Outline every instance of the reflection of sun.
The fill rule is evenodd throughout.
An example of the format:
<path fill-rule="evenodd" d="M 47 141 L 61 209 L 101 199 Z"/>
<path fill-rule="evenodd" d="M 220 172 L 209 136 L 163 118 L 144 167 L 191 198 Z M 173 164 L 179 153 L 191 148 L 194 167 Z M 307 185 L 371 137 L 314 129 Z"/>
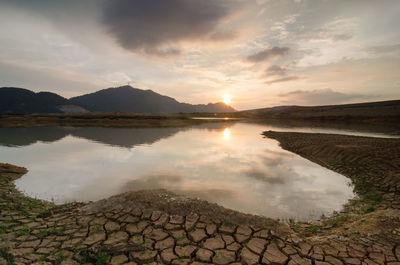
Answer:
<path fill-rule="evenodd" d="M 225 95 L 224 94 L 223 99 L 222 101 L 227 105 L 230 105 L 231 103 L 231 96 L 229 95 Z"/>
<path fill-rule="evenodd" d="M 229 128 L 225 128 L 223 132 L 223 135 L 224 139 L 229 139 L 230 137 L 230 129 Z"/>

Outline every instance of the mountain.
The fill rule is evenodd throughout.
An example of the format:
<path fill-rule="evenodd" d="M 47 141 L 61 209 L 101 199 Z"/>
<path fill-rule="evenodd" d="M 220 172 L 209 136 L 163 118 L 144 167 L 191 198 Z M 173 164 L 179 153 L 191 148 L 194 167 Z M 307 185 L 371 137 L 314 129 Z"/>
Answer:
<path fill-rule="evenodd" d="M 115 111 L 138 113 L 149 113 L 153 114 L 170 113 L 204 112 L 232 112 L 236 110 L 222 103 L 209 104 L 205 105 L 194 105 L 185 103 L 181 103 L 170 97 L 159 94 L 151 90 L 143 90 L 131 87 L 132 86 L 121 86 L 123 87 L 110 88 L 98 91 L 94 93 L 84 95 L 72 98 L 70 100 L 73 104 L 79 105 L 92 112 L 117 112 Z"/>
<path fill-rule="evenodd" d="M 68 99 L 62 97 L 54 93 L 46 92 L 42 92 L 36 93 L 26 89 L 7 87 L 0 88 L 0 114 L 11 113 L 23 114 L 36 113 L 64 113 L 101 112 L 121 112 L 155 114 L 180 113 L 201 112 L 233 112 L 236 110 L 223 103 L 193 105 L 185 103 L 181 103 L 170 97 L 159 94 L 151 90 L 143 90 L 127 86 L 110 88 Z"/>
<path fill-rule="evenodd" d="M 68 99 L 62 97 L 54 93 L 46 92 L 42 92 L 36 93 L 29 90 L 25 89 L 10 87 L 4 87 L 0 89 L 0 113 L 16 113 L 20 114 L 37 113 L 59 113 L 63 112 L 57 107 L 68 104 Z"/>
<path fill-rule="evenodd" d="M 284 120 L 333 121 L 371 122 L 369 123 L 386 122 L 394 122 L 398 123 L 400 120 L 400 100 L 391 100 L 387 101 L 371 102 L 335 105 L 313 106 L 284 106 L 268 108 L 240 111 L 229 114 L 229 116 L 236 117 L 257 119 L 266 120 Z"/>
<path fill-rule="evenodd" d="M 360 103 L 334 105 L 312 106 L 284 106 L 251 110 L 238 112 L 238 114 L 250 114 L 261 117 L 293 118 L 300 117 L 339 117 L 350 116 L 357 117 L 396 116 L 400 116 L 400 100 L 391 100 L 389 101 L 384 101 Z"/>

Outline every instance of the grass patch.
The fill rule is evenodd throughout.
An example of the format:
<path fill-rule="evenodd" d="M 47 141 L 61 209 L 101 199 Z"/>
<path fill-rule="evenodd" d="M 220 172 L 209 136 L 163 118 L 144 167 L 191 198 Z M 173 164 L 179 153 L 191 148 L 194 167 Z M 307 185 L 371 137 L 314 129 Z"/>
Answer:
<path fill-rule="evenodd" d="M 110 259 L 110 255 L 109 255 L 105 253 L 99 253 L 99 254 L 96 261 L 96 265 L 103 265 L 107 264 L 108 260 Z"/>
<path fill-rule="evenodd" d="M 8 265 L 12 265 L 14 264 L 12 255 L 11 255 L 8 253 L 6 248 L 0 248 L 0 257 L 2 257 L 5 261 L 6 259 L 6 264 Z"/>
<path fill-rule="evenodd" d="M 0 210 L 10 210 L 11 208 L 9 202 L 4 203 L 0 204 Z"/>
<path fill-rule="evenodd" d="M 57 255 L 59 258 L 60 259 L 62 260 L 64 257 L 64 253 L 62 250 L 58 252 Z"/>
<path fill-rule="evenodd" d="M 51 235 L 57 235 L 61 233 L 61 231 L 59 229 L 55 228 L 49 228 L 51 229 L 44 230 L 40 230 L 38 235 L 42 237 L 45 237 Z"/>
<path fill-rule="evenodd" d="M 85 250 L 80 251 L 80 253 L 79 254 L 82 260 L 82 263 L 89 263 L 99 265 L 103 265 L 107 264 L 110 259 L 111 256 L 108 253 L 100 252 L 97 254 L 92 252 L 85 249 Z"/>
<path fill-rule="evenodd" d="M 382 202 L 383 198 L 383 196 L 379 193 L 368 193 L 370 194 L 366 194 L 363 198 L 364 201 L 375 202 L 377 203 Z"/>
<path fill-rule="evenodd" d="M 374 211 L 375 211 L 375 207 L 372 205 L 370 205 L 370 206 L 363 209 L 363 212 L 366 213 L 370 213 Z"/>
<path fill-rule="evenodd" d="M 307 230 L 308 230 L 313 233 L 317 233 L 321 228 L 320 226 L 316 225 L 312 225 L 308 227 L 307 226 Z"/>
<path fill-rule="evenodd" d="M 29 227 L 25 226 L 23 226 L 25 227 L 17 231 L 17 234 L 18 236 L 29 235 L 30 233 L 31 232 Z"/>
<path fill-rule="evenodd" d="M 328 224 L 333 225 L 331 226 L 336 227 L 340 225 L 341 224 L 342 224 L 350 219 L 350 216 L 348 215 L 340 215 L 342 216 L 338 216 L 331 219 L 327 220 Z"/>
<path fill-rule="evenodd" d="M 367 181 L 365 175 L 363 175 L 355 178 L 353 178 L 354 186 L 354 191 L 359 194 L 366 194 L 370 192 L 372 187 L 372 184 Z"/>
<path fill-rule="evenodd" d="M 6 227 L 2 226 L 0 226 L 0 234 L 4 234 L 8 232 L 6 231 L 8 231 Z"/>

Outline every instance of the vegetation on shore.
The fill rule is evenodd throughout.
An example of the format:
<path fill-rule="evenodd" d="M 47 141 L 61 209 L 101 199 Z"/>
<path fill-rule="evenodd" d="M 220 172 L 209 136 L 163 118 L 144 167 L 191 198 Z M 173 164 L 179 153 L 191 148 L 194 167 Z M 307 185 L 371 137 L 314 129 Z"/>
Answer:
<path fill-rule="evenodd" d="M 292 123 L 290 122 L 301 123 L 307 122 L 316 123 L 328 123 L 332 122 L 339 123 L 350 123 L 354 125 L 374 124 L 395 127 L 399 130 L 400 112 L 400 100 L 347 104 L 335 105 L 313 106 L 298 106 L 294 105 L 288 106 L 278 106 L 274 107 L 239 111 L 227 113 L 202 113 L 203 116 L 208 115 L 208 116 L 240 118 L 249 120 Z"/>
<path fill-rule="evenodd" d="M 74 126 L 83 127 L 87 126 L 110 127 L 144 128 L 157 127 L 179 127 L 197 125 L 209 122 L 222 122 L 225 120 L 199 119 L 195 119 L 182 115 L 152 115 L 130 114 L 120 114 L 84 114 L 68 115 L 64 114 L 44 115 L 0 115 L 0 127 L 24 127 L 47 126 Z"/>

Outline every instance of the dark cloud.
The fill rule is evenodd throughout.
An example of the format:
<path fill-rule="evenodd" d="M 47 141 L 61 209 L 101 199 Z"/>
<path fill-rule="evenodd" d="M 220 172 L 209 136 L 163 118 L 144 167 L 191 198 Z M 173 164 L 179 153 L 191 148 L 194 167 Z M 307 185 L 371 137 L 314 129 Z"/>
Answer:
<path fill-rule="evenodd" d="M 286 75 L 286 68 L 284 68 L 278 65 L 272 65 L 266 69 L 266 76 L 282 76 Z"/>
<path fill-rule="evenodd" d="M 267 80 L 266 83 L 270 85 L 275 83 L 279 83 L 297 80 L 304 78 L 302 77 L 296 76 L 287 74 L 287 69 L 278 65 L 271 65 L 271 66 L 267 68 L 264 74 L 264 77 L 270 78 L 268 77 L 274 77 L 274 79 Z"/>
<path fill-rule="evenodd" d="M 219 40 L 233 37 L 233 33 L 227 33 L 219 32 L 219 26 L 221 21 L 229 15 L 232 10 L 232 5 L 228 6 L 226 1 L 203 0 L 154 0 L 150 1 L 146 0 L 107 0 L 104 5 L 102 22 L 106 28 L 108 33 L 115 37 L 118 43 L 126 49 L 133 51 L 143 51 L 150 54 L 161 55 L 165 54 L 169 55 L 178 53 L 179 48 L 172 48 L 173 52 L 165 52 L 165 48 L 169 51 L 170 47 L 176 45 L 181 41 L 220 39 Z"/>
<path fill-rule="evenodd" d="M 282 94 L 280 96 L 285 98 L 285 101 L 293 103 L 300 104 L 312 105 L 319 104 L 323 105 L 330 104 L 336 104 L 348 102 L 352 100 L 358 100 L 363 99 L 368 97 L 360 94 L 349 94 L 340 92 L 327 88 L 328 89 L 312 90 L 308 91 L 302 90 L 298 90 Z"/>
<path fill-rule="evenodd" d="M 281 78 L 271 80 L 266 82 L 266 83 L 270 85 L 271 84 L 285 82 L 297 80 L 302 79 L 301 77 L 297 76 L 289 76 Z"/>
<path fill-rule="evenodd" d="M 290 49 L 287 47 L 280 47 L 274 46 L 261 51 L 247 57 L 247 60 L 251 62 L 257 63 L 258 62 L 266 61 L 272 58 L 277 57 L 281 57 L 287 54 L 288 54 Z"/>

